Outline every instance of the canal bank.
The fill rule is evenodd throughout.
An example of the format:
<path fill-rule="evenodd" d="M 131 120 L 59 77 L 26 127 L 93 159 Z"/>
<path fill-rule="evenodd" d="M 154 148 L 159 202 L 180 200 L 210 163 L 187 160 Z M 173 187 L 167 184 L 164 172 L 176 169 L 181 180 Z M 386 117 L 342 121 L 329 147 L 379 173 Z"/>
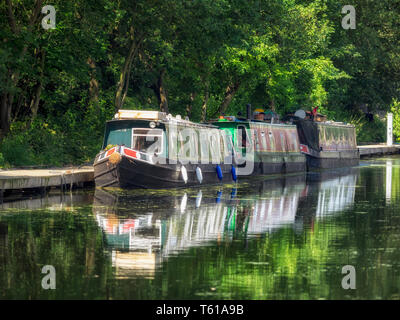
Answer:
<path fill-rule="evenodd" d="M 389 146 L 385 144 L 372 144 L 368 145 L 362 145 L 358 146 L 359 153 L 361 158 L 365 157 L 380 156 L 385 155 L 396 154 L 400 153 L 400 145 L 395 145 Z"/>
<path fill-rule="evenodd" d="M 78 186 L 80 188 L 86 185 L 92 185 L 94 180 L 92 166 L 85 166 L 83 167 L 72 167 L 49 169 L 22 169 L 0 170 L 0 204 L 3 200 L 5 194 L 17 191 L 36 191 L 42 194 L 46 193 L 50 188 L 58 188 L 61 190 L 71 189 Z"/>

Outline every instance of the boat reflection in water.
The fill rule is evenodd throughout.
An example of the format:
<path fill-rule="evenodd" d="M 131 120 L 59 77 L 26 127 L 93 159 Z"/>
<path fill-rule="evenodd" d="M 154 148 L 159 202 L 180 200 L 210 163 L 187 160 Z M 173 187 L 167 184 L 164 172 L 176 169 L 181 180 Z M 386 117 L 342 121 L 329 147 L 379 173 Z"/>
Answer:
<path fill-rule="evenodd" d="M 292 225 L 294 229 L 312 228 L 315 220 L 349 209 L 353 205 L 358 174 L 357 169 L 339 169 L 330 172 L 314 173 L 306 175 L 289 176 L 258 182 L 240 183 L 237 189 L 194 189 L 177 191 L 176 195 L 160 196 L 149 195 L 147 199 L 143 199 L 143 195 L 131 194 L 119 194 L 98 189 L 95 194 L 93 210 L 99 226 L 103 229 L 108 247 L 111 251 L 113 265 L 117 278 L 153 277 L 160 264 L 171 256 L 198 246 L 212 245 L 216 242 L 227 242 L 237 239 L 246 239 L 272 232 L 283 226 Z"/>

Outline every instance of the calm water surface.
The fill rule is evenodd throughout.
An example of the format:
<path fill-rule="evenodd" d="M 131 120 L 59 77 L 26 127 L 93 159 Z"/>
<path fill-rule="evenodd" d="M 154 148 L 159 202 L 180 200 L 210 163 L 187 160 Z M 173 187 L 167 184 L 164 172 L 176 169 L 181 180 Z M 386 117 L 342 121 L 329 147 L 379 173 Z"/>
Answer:
<path fill-rule="evenodd" d="M 361 161 L 360 167 L 273 178 L 258 177 L 235 185 L 211 186 L 183 190 L 131 191 L 89 190 L 63 194 L 50 194 L 45 197 L 9 202 L 0 205 L 0 299 L 7 299 L 400 299 L 400 156 Z M 45 265 L 53 265 L 56 270 L 56 290 L 43 290 L 41 268 Z M 346 265 L 353 265 L 356 270 L 356 290 L 342 289 L 342 268 Z"/>

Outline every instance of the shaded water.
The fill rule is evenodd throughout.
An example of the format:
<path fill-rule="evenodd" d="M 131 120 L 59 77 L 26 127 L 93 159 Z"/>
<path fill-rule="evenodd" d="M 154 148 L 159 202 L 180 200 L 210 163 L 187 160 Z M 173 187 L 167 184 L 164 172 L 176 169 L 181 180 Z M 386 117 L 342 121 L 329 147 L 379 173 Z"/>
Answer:
<path fill-rule="evenodd" d="M 400 156 L 361 161 L 360 167 L 273 178 L 260 177 L 233 185 L 216 186 L 178 190 L 109 192 L 101 190 L 48 195 L 42 198 L 5 203 L 0 206 L 0 299 L 285 299 L 400 299 Z M 52 264 L 56 270 L 56 290 L 43 290 L 41 267 Z M 344 290 L 341 285 L 343 276 L 341 272 L 344 265 L 354 265 L 356 272 L 356 290 Z"/>

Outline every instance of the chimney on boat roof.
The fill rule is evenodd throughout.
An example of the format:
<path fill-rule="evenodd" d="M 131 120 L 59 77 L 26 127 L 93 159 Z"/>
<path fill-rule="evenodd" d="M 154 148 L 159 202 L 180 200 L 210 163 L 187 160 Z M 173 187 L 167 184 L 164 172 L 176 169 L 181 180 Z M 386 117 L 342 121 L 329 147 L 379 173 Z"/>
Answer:
<path fill-rule="evenodd" d="M 247 107 L 246 111 L 247 109 L 247 114 L 246 119 L 248 120 L 252 120 L 252 115 L 251 104 L 247 104 L 246 107 Z"/>

